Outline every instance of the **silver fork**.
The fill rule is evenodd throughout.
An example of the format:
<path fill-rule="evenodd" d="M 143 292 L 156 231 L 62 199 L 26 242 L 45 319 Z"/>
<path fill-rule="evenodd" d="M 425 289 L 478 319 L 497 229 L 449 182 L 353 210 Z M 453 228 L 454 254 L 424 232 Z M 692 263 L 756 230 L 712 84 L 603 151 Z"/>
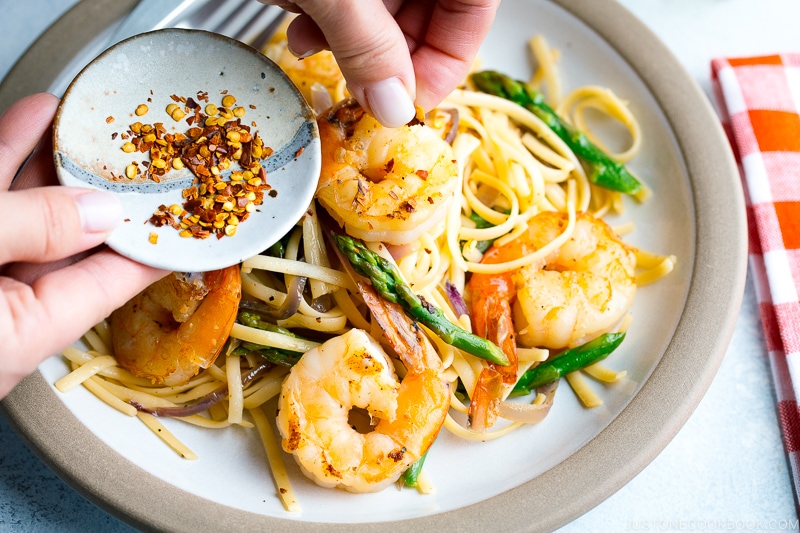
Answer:
<path fill-rule="evenodd" d="M 87 63 L 105 48 L 131 35 L 151 30 L 172 27 L 213 31 L 236 39 L 261 51 L 272 36 L 288 13 L 278 7 L 264 5 L 254 0 L 189 0 L 165 2 L 164 0 L 141 0 L 132 13 L 120 24 L 120 28 L 99 36 L 67 64 L 48 89 L 52 94 L 62 95 L 70 82 Z M 163 15 L 152 16 L 154 12 Z M 139 16 L 140 20 L 132 20 Z"/>
<path fill-rule="evenodd" d="M 137 34 L 156 29 L 171 27 L 208 30 L 228 36 L 259 48 L 263 47 L 286 13 L 274 6 L 266 6 L 253 0 L 141 0 L 114 31 L 106 46 L 110 46 L 122 40 Z"/>
<path fill-rule="evenodd" d="M 173 21 L 162 27 L 172 27 L 212 31 L 236 39 L 261 51 L 277 29 L 287 13 L 278 7 L 265 5 L 253 0 L 202 0 L 193 3 Z"/>

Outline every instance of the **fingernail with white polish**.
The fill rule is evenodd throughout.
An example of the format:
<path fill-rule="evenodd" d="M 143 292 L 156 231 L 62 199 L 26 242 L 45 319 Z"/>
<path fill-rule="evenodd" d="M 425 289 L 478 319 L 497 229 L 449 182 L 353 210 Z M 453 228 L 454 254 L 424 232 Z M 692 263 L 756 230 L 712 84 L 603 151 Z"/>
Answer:
<path fill-rule="evenodd" d="M 117 196 L 111 193 L 99 190 L 77 196 L 74 200 L 79 212 L 82 228 L 85 233 L 97 233 L 106 232 L 111 230 L 121 223 L 123 215 L 121 202 Z"/>
<path fill-rule="evenodd" d="M 296 51 L 292 49 L 291 45 L 288 45 L 289 52 L 293 55 L 298 59 L 302 60 L 307 58 L 317 53 L 323 50 L 318 48 L 313 48 L 302 53 Z"/>
<path fill-rule="evenodd" d="M 404 84 L 397 78 L 391 78 L 377 83 L 364 90 L 365 97 L 374 117 L 382 124 L 387 127 L 399 127 L 412 120 L 416 113 L 414 105 Z"/>

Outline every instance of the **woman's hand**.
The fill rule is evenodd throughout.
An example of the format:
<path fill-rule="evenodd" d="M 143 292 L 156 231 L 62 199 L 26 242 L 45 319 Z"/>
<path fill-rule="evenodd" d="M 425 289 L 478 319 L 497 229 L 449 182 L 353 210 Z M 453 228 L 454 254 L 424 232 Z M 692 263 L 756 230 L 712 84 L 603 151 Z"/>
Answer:
<path fill-rule="evenodd" d="M 18 381 L 35 370 L 41 361 L 78 339 L 89 329 L 148 285 L 163 276 L 166 272 L 141 265 L 120 256 L 101 245 L 109 231 L 122 221 L 121 206 L 117 198 L 109 193 L 85 189 L 51 186 L 56 184 L 49 129 L 59 100 L 51 94 L 36 94 L 16 102 L 0 116 L 0 208 L 5 226 L 0 235 L 0 398 L 6 395 Z M 12 179 L 24 161 L 23 166 L 12 187 Z"/>
<path fill-rule="evenodd" d="M 477 52 L 494 19 L 500 0 L 258 0 L 263 3 L 276 5 L 300 14 L 288 27 L 288 42 L 290 50 L 298 57 L 306 57 L 325 48 L 332 51 L 347 81 L 348 89 L 372 115 L 387 127 L 397 127 L 410 121 L 415 115 L 415 103 L 427 111 L 439 104 L 466 76 Z"/>

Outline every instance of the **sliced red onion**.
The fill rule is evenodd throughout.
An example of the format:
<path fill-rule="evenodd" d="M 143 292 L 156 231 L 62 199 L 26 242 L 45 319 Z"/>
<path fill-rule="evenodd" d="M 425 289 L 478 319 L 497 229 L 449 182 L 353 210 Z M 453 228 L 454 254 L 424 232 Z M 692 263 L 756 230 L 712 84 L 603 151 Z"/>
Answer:
<path fill-rule="evenodd" d="M 150 409 L 145 407 L 137 402 L 129 401 L 130 404 L 135 407 L 138 411 L 147 413 L 159 417 L 185 417 L 200 413 L 208 409 L 229 395 L 227 384 L 223 386 L 200 398 L 192 404 L 178 407 L 158 407 Z"/>
<path fill-rule="evenodd" d="M 553 404 L 554 397 L 559 381 L 555 381 L 537 388 L 537 394 L 541 393 L 545 395 L 545 399 L 543 403 L 536 405 L 506 401 L 500 402 L 499 409 L 499 415 L 508 420 L 530 424 L 540 423 L 547 416 Z"/>
<path fill-rule="evenodd" d="M 222 385 L 222 386 L 192 403 L 184 406 L 176 407 L 158 407 L 151 409 L 145 407 L 139 403 L 134 401 L 127 402 L 139 411 L 160 417 L 185 417 L 200 413 L 208 409 L 228 396 L 228 385 Z M 270 369 L 272 365 L 265 363 L 243 373 L 241 378 L 243 388 L 245 388 L 256 379 Z"/>
<path fill-rule="evenodd" d="M 328 312 L 333 308 L 335 304 L 334 300 L 330 294 L 325 294 L 312 300 L 309 305 L 316 311 L 322 313 Z"/>
<path fill-rule="evenodd" d="M 312 108 L 317 116 L 320 116 L 332 106 L 333 102 L 329 91 L 324 85 L 318 82 L 314 82 L 311 86 L 310 91 Z"/>
<path fill-rule="evenodd" d="M 247 387 L 254 381 L 259 377 L 260 377 L 274 365 L 265 362 L 260 364 L 254 368 L 248 370 L 242 374 L 242 387 L 245 388 Z"/>
<path fill-rule="evenodd" d="M 241 300 L 238 308 L 257 313 L 263 316 L 278 320 L 283 320 L 289 318 L 297 312 L 301 303 L 302 295 L 306 285 L 308 278 L 299 276 L 292 276 L 287 287 L 287 297 L 279 308 L 273 308 L 261 302 L 250 300 Z"/>
<path fill-rule="evenodd" d="M 453 108 L 444 110 L 446 112 L 450 114 L 451 118 L 449 122 L 449 128 L 445 134 L 444 140 L 449 144 L 452 144 L 457 134 L 459 122 L 459 117 L 458 110 Z"/>
<path fill-rule="evenodd" d="M 462 296 L 456 287 L 448 281 L 446 281 L 445 286 L 446 294 L 451 305 L 454 311 L 457 316 L 465 315 L 469 316 L 468 308 Z"/>

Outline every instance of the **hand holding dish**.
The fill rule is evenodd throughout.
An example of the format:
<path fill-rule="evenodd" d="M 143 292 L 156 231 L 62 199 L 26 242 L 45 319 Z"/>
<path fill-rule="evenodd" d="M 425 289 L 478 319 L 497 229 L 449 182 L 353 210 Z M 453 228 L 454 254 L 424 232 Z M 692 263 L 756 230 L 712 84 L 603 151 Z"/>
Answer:
<path fill-rule="evenodd" d="M 120 196 L 126 220 L 111 233 L 106 243 L 119 254 L 148 265 L 178 271 L 204 271 L 228 267 L 256 254 L 273 244 L 298 221 L 308 206 L 315 190 L 320 164 L 319 138 L 313 114 L 302 96 L 281 69 L 257 51 L 232 39 L 204 31 L 168 29 L 138 35 L 113 46 L 95 59 L 69 85 L 58 111 L 54 127 L 54 157 L 61 184 L 109 190 Z"/>

